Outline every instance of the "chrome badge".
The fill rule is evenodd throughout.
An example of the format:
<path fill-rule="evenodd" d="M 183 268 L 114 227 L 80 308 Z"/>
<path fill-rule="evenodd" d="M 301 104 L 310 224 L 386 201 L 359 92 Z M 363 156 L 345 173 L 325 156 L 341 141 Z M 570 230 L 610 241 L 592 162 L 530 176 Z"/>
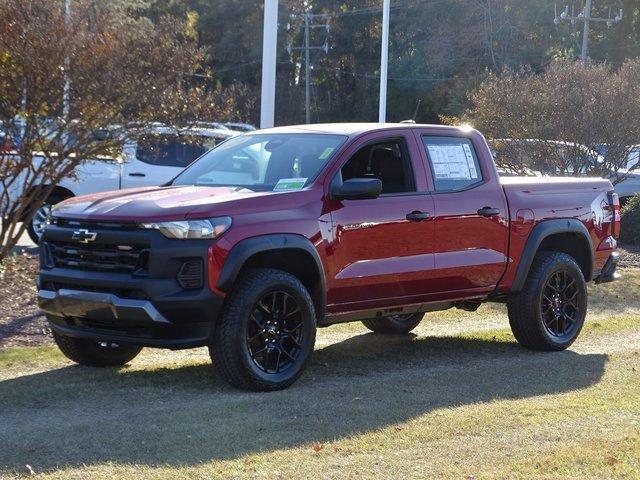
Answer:
<path fill-rule="evenodd" d="M 97 232 L 91 232 L 86 229 L 80 229 L 73 232 L 72 239 L 85 244 L 96 240 Z"/>

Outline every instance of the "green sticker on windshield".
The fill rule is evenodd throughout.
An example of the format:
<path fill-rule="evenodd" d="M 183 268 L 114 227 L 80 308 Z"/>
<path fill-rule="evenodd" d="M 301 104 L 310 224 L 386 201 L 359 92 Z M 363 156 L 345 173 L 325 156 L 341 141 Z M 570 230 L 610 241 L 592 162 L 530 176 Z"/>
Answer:
<path fill-rule="evenodd" d="M 287 179 L 280 179 L 274 187 L 274 191 L 297 190 L 301 190 L 306 182 L 307 178 L 291 178 Z"/>
<path fill-rule="evenodd" d="M 328 158 L 334 150 L 334 147 L 327 147 L 319 157 L 319 159 L 324 160 Z"/>

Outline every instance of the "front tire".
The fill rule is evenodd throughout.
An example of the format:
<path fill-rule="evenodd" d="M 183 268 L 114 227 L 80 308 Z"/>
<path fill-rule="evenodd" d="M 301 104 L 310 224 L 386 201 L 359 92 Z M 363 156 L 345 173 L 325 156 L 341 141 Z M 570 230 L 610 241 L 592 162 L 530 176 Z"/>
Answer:
<path fill-rule="evenodd" d="M 382 334 L 405 334 L 411 332 L 423 319 L 424 313 L 418 312 L 419 313 L 407 314 L 401 314 L 384 317 L 380 317 L 368 319 L 362 321 L 365 327 L 374 332 Z"/>
<path fill-rule="evenodd" d="M 540 252 L 536 256 L 522 291 L 512 294 L 508 302 L 508 314 L 511 328 L 516 339 L 525 348 L 542 351 L 559 351 L 568 348 L 576 339 L 584 323 L 587 310 L 587 296 L 586 283 L 582 272 L 574 258 L 567 254 L 558 252 Z"/>
<path fill-rule="evenodd" d="M 296 381 L 306 368 L 314 348 L 316 332 L 316 320 L 314 304 L 305 286 L 294 276 L 283 271 L 272 269 L 252 269 L 242 275 L 229 297 L 217 324 L 213 342 L 209 349 L 214 366 L 227 382 L 240 389 L 259 391 L 268 391 L 284 389 Z"/>
<path fill-rule="evenodd" d="M 71 337 L 53 331 L 53 336 L 56 343 L 59 348 L 65 356 L 76 363 L 82 365 L 98 367 L 123 366 L 137 356 L 142 349 L 142 347 L 130 345 L 120 345 L 114 343 L 83 339 Z"/>

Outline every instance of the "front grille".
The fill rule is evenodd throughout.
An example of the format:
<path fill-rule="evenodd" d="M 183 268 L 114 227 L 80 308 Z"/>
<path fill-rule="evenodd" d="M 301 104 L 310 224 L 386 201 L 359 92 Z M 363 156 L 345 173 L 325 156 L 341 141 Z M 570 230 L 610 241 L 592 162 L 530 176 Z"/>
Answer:
<path fill-rule="evenodd" d="M 47 241 L 53 263 L 57 267 L 126 273 L 146 270 L 148 259 L 148 249 L 140 246 L 130 245 L 117 245 L 95 244 L 84 246 L 77 243 L 70 243 Z"/>
<path fill-rule="evenodd" d="M 62 227 L 71 228 L 78 228 L 110 230 L 116 230 L 120 231 L 125 230 L 134 230 L 138 228 L 137 223 L 127 222 L 103 222 L 80 220 L 75 220 L 57 217 L 52 217 L 51 224 Z"/>

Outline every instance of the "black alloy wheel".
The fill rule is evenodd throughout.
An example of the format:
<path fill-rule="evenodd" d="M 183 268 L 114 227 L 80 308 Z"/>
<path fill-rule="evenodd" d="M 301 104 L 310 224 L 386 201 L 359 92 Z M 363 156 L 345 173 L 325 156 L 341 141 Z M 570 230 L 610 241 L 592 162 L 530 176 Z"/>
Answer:
<path fill-rule="evenodd" d="M 268 374 L 277 374 L 285 371 L 295 364 L 300 354 L 304 339 L 302 311 L 296 299 L 285 291 L 274 291 L 266 294 L 255 304 L 250 316 L 250 322 L 247 329 L 246 343 L 251 359 L 259 369 Z"/>
<path fill-rule="evenodd" d="M 572 336 L 576 327 L 578 326 L 578 318 L 580 310 L 580 290 L 576 279 L 566 270 L 562 269 L 557 271 L 549 277 L 544 287 L 541 300 L 541 313 L 543 317 L 545 328 L 549 334 L 560 339 Z"/>

